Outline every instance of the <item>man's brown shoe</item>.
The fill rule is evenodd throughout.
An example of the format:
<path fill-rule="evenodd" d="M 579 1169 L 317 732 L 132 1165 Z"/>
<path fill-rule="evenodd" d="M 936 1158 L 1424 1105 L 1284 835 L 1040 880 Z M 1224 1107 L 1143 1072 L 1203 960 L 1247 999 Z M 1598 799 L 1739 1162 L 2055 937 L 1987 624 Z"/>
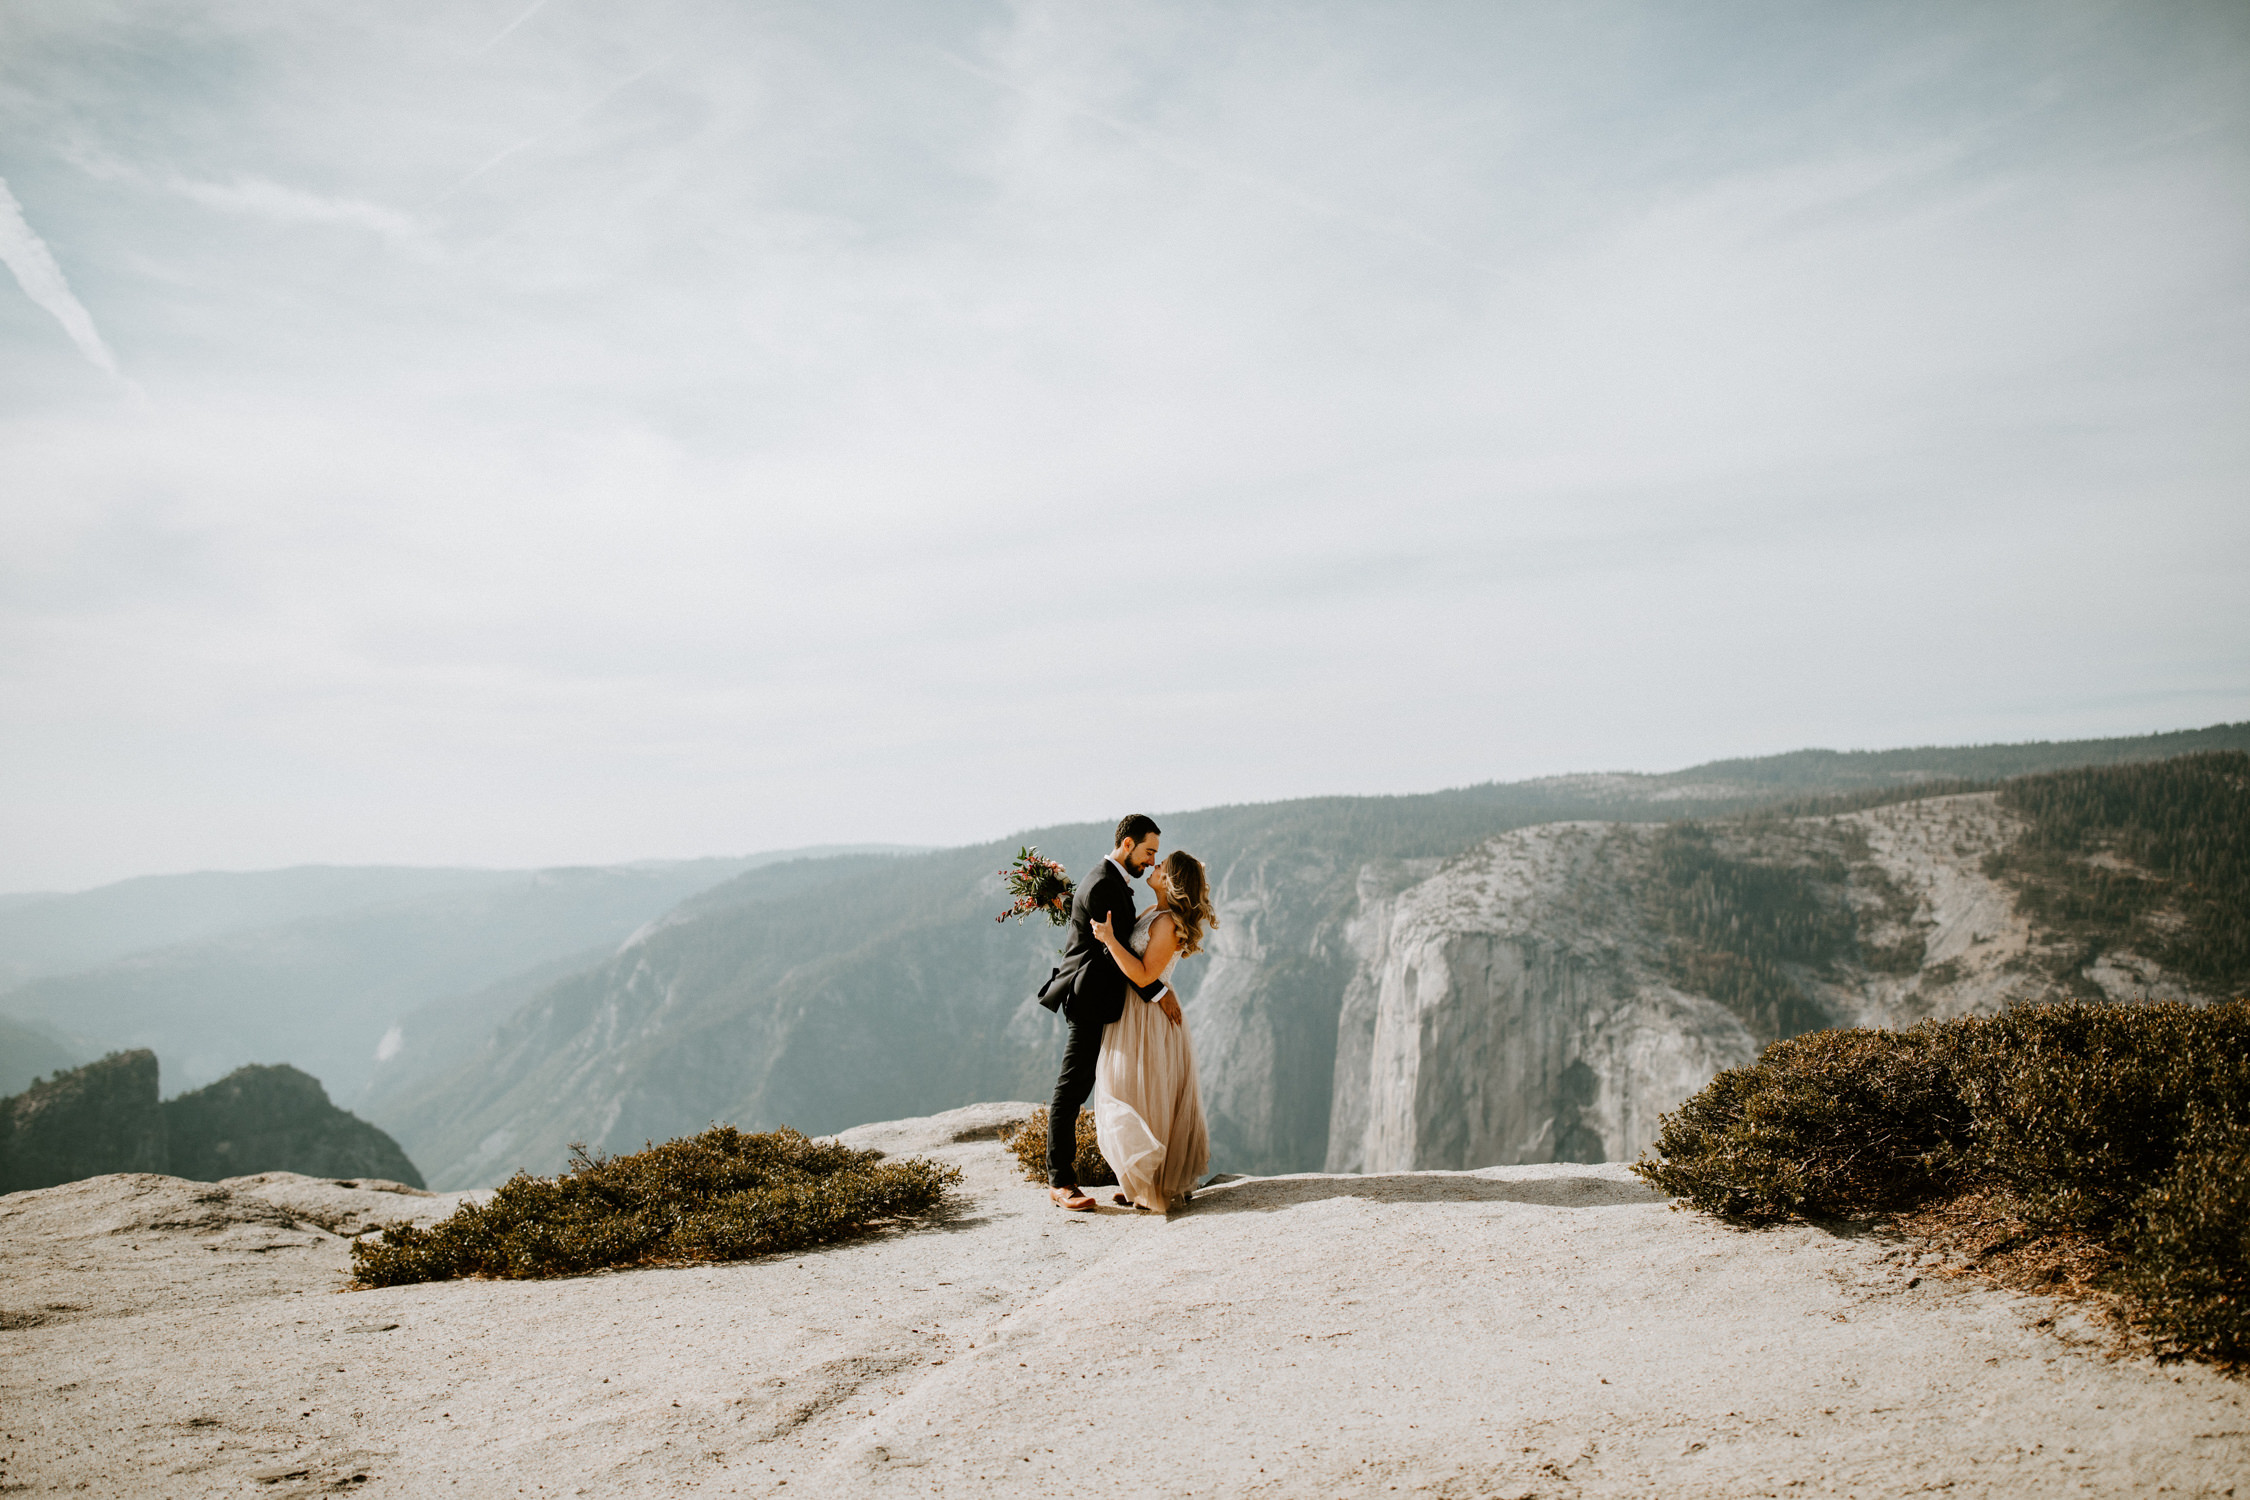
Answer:
<path fill-rule="evenodd" d="M 1073 1212 L 1093 1212 L 1097 1207 L 1095 1200 L 1081 1191 L 1076 1185 L 1065 1187 L 1054 1187 L 1050 1189 L 1050 1200 L 1057 1206 Z"/>

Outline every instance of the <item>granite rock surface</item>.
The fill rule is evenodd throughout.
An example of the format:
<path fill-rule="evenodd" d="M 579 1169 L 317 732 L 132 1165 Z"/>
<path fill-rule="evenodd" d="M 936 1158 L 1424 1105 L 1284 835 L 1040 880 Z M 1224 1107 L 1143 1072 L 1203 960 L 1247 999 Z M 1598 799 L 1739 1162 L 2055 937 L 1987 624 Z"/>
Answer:
<path fill-rule="evenodd" d="M 1204 1190 L 1181 1215 L 1061 1214 L 1003 1158 L 995 1136 L 1030 1106 L 993 1104 L 848 1132 L 851 1143 L 959 1163 L 966 1187 L 939 1222 L 798 1255 L 536 1282 L 460 1282 L 348 1292 L 348 1235 L 390 1218 L 437 1219 L 465 1197 L 272 1173 L 210 1185 L 132 1173 L 0 1198 L 0 1486 L 16 1494 L 514 1496 L 1426 1495 L 1536 1497 L 2228 1495 L 2250 1469 L 2250 1390 L 2203 1369 L 2114 1357 L 2066 1307 L 1981 1287 L 1896 1242 L 1799 1226 L 1747 1234 L 1673 1209 L 1615 1165 L 1548 1164 L 1486 1169 L 1236 1179 Z"/>

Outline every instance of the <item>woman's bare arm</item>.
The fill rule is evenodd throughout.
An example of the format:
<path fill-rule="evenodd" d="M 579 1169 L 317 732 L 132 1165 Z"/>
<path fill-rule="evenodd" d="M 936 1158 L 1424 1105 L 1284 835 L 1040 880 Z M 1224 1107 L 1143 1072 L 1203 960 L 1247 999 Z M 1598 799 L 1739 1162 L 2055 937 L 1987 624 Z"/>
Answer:
<path fill-rule="evenodd" d="M 1105 944 L 1121 971 L 1133 985 L 1142 986 L 1152 983 L 1163 973 L 1176 948 L 1177 924 L 1167 911 L 1152 924 L 1148 954 L 1135 955 L 1128 945 L 1117 937 L 1110 919 L 1106 916 L 1096 921 L 1092 928 L 1095 936 Z"/>

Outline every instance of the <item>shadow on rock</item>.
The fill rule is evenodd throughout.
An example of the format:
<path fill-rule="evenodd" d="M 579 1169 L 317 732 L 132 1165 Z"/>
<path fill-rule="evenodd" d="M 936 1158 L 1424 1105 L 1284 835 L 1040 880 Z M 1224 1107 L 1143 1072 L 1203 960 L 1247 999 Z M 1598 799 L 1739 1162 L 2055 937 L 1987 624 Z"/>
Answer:
<path fill-rule="evenodd" d="M 870 1234 L 887 1238 L 902 1237 L 915 1234 L 960 1232 L 980 1229 L 993 1222 L 993 1217 L 982 1211 L 981 1206 L 964 1195 L 950 1195 L 947 1199 L 917 1218 L 905 1221 L 893 1221 L 872 1227 Z M 818 1246 L 787 1254 L 800 1256 L 829 1246 Z M 836 1241 L 839 1247 L 850 1241 Z"/>
<path fill-rule="evenodd" d="M 1405 1173 L 1356 1176 L 1314 1176 L 1240 1179 L 1197 1190 L 1188 1216 L 1235 1212 L 1270 1212 L 1328 1199 L 1351 1198 L 1377 1203 L 1512 1203 L 1543 1207 L 1581 1209 L 1661 1204 L 1668 1200 L 1663 1194 L 1637 1182 L 1622 1182 L 1606 1177 L 1571 1175 L 1522 1180 L 1501 1180 L 1466 1174 Z"/>

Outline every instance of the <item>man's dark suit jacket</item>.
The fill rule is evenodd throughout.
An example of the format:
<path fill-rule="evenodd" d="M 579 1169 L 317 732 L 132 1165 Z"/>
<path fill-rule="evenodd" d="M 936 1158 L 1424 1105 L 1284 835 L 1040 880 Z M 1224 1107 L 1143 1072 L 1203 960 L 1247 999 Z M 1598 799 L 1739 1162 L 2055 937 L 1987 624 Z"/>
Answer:
<path fill-rule="evenodd" d="M 1040 1003 L 1050 1010 L 1060 1010 L 1074 1023 L 1106 1026 L 1121 1017 L 1128 992 L 1137 993 L 1144 1002 L 1156 999 L 1167 987 L 1160 981 L 1137 987 L 1130 984 L 1105 945 L 1093 933 L 1094 922 L 1107 915 L 1119 940 L 1129 940 L 1137 918 L 1129 881 L 1114 862 L 1104 858 L 1095 876 L 1079 886 L 1073 897 L 1069 939 L 1060 962 L 1038 994 Z"/>

